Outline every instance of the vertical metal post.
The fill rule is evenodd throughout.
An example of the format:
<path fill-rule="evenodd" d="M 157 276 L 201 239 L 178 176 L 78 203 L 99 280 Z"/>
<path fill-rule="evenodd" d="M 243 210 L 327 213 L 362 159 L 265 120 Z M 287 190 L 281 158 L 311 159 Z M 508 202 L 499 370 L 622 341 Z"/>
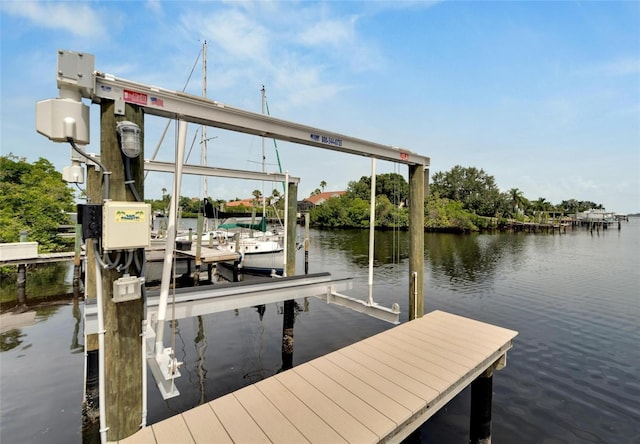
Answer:
<path fill-rule="evenodd" d="M 173 189 L 170 202 L 167 232 L 160 293 L 160 298 L 158 310 L 157 321 L 156 342 L 154 350 L 156 357 L 164 352 L 163 340 L 169 291 L 175 244 L 179 194 L 181 189 L 182 174 L 186 141 L 187 123 L 183 120 L 179 121 L 178 136 L 178 140 L 175 157 L 176 167 L 173 183 Z"/>
<path fill-rule="evenodd" d="M 375 253 L 374 248 L 375 250 L 375 223 L 376 181 L 376 160 L 374 156 L 371 160 L 371 173 L 370 196 L 370 216 L 369 239 L 369 252 L 368 275 L 368 304 L 373 306 L 373 266 Z"/>

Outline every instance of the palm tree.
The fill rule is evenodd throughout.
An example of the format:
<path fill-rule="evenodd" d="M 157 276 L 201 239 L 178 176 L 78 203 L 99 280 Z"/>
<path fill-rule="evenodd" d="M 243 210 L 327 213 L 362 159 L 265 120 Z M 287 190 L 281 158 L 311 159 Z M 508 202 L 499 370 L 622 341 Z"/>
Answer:
<path fill-rule="evenodd" d="M 254 203 L 256 206 L 259 202 L 260 204 L 260 198 L 262 195 L 261 191 L 257 189 L 255 189 L 252 193 L 252 194 L 254 197 Z"/>
<path fill-rule="evenodd" d="M 542 197 L 541 197 L 536 200 L 537 201 L 532 202 L 534 210 L 535 210 L 540 213 L 539 214 L 539 221 L 542 222 L 543 213 L 549 210 L 551 206 L 550 202 L 546 201 L 546 199 Z"/>
<path fill-rule="evenodd" d="M 326 181 L 322 180 L 320 183 L 320 186 L 322 190 L 323 193 L 324 191 L 324 190 L 327 185 Z"/>
<path fill-rule="evenodd" d="M 522 191 L 517 188 L 513 188 L 508 191 L 508 195 L 509 195 L 512 208 L 514 218 L 518 209 L 523 209 L 525 201 L 524 195 Z"/>

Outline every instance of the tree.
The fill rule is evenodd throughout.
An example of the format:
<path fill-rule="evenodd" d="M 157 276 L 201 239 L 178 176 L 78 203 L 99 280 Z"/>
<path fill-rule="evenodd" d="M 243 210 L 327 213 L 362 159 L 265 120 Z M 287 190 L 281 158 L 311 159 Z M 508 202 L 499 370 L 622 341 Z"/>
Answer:
<path fill-rule="evenodd" d="M 430 193 L 437 193 L 442 198 L 451 200 L 461 202 L 465 210 L 484 216 L 489 216 L 493 217 L 500 210 L 502 197 L 493 177 L 474 167 L 464 167 L 457 165 L 448 172 L 438 172 L 433 175 L 432 182 L 430 189 Z"/>
<path fill-rule="evenodd" d="M 508 192 L 512 209 L 512 215 L 515 217 L 519 211 L 524 211 L 526 206 L 527 202 L 522 191 L 517 188 L 511 188 Z"/>
<path fill-rule="evenodd" d="M 258 206 L 261 202 L 261 200 L 262 194 L 260 190 L 256 189 L 252 192 L 252 195 L 254 198 L 253 202 L 254 206 Z"/>
<path fill-rule="evenodd" d="M 322 190 L 323 193 L 324 191 L 324 190 L 327 185 L 326 181 L 322 180 L 320 183 L 320 187 Z"/>
<path fill-rule="evenodd" d="M 394 204 L 398 206 L 406 202 L 408 198 L 409 190 L 409 185 L 401 174 L 393 173 L 384 173 L 376 176 L 376 196 L 384 195 Z M 354 197 L 369 201 L 370 200 L 371 176 L 362 176 L 358 182 L 352 181 L 348 184 L 347 192 Z"/>
<path fill-rule="evenodd" d="M 75 210 L 73 198 L 74 192 L 62 179 L 61 175 L 48 160 L 41 158 L 32 164 L 28 163 L 25 159 L 10 154 L 0 157 L 0 242 L 18 242 L 21 231 L 26 230 L 29 236 L 29 240 L 39 242 L 42 251 L 59 251 L 68 247 L 70 242 L 58 236 L 58 227 L 62 224 L 70 224 L 70 218 L 68 213 Z"/>

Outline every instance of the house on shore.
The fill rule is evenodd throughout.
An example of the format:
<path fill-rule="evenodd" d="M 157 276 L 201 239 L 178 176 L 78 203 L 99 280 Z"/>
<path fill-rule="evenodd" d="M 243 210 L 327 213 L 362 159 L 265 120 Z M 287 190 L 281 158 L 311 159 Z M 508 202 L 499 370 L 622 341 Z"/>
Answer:
<path fill-rule="evenodd" d="M 323 192 L 308 197 L 301 201 L 298 201 L 297 207 L 299 215 L 304 213 L 309 212 L 310 209 L 322 204 L 329 199 L 334 197 L 338 197 L 344 195 L 347 191 L 329 191 Z"/>

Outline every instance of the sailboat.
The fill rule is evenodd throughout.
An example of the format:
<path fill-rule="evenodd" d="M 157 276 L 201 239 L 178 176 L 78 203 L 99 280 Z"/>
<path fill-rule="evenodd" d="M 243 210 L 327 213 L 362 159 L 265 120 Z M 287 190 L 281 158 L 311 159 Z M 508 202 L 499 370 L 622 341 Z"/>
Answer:
<path fill-rule="evenodd" d="M 267 228 L 266 207 L 266 199 L 263 185 L 262 208 L 262 216 L 259 222 L 255 223 L 255 217 L 251 217 L 251 222 L 244 222 L 236 218 L 229 218 L 216 227 L 217 232 L 224 230 L 229 230 L 218 244 L 217 249 L 240 253 L 241 257 L 239 266 L 246 274 L 253 274 L 282 275 L 284 267 L 284 230 L 282 226 L 274 228 Z M 266 93 L 263 85 L 261 90 L 262 106 L 262 113 L 265 114 L 266 100 Z M 262 137 L 262 172 L 265 173 L 265 139 Z"/>

